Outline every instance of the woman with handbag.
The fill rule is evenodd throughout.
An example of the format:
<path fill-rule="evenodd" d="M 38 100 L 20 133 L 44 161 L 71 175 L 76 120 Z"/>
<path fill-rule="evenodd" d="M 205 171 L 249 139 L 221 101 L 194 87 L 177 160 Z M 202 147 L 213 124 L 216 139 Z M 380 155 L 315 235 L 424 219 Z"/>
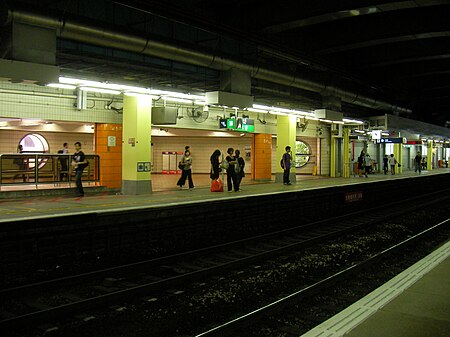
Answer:
<path fill-rule="evenodd" d="M 182 174 L 180 178 L 177 183 L 177 186 L 179 186 L 180 191 L 185 184 L 187 178 L 188 179 L 189 189 L 190 190 L 194 189 L 194 184 L 193 184 L 191 167 L 192 165 L 192 158 L 190 155 L 190 151 L 186 150 L 182 159 L 180 162 L 180 169 L 182 169 Z"/>
<path fill-rule="evenodd" d="M 221 171 L 219 158 L 221 154 L 220 150 L 216 149 L 213 153 L 210 158 L 211 167 L 210 171 L 211 185 L 210 191 L 213 192 L 223 192 L 223 186 L 222 182 L 219 178 L 219 177 Z"/>

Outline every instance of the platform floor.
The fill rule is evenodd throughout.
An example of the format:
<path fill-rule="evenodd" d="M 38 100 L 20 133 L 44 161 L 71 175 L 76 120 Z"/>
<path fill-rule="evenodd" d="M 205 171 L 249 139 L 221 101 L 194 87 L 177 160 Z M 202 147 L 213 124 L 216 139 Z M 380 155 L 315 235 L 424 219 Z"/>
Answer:
<path fill-rule="evenodd" d="M 316 189 L 337 186 L 366 183 L 396 179 L 406 179 L 419 176 L 413 172 L 407 172 L 400 175 L 393 175 L 375 174 L 368 177 L 333 178 L 297 175 L 297 182 L 291 186 L 287 186 L 280 183 L 271 182 L 259 183 L 244 178 L 241 192 L 228 193 L 225 186 L 225 193 L 211 193 L 207 184 L 209 184 L 208 178 L 204 178 L 206 184 L 191 190 L 185 189 L 179 190 L 175 187 L 169 187 L 163 190 L 144 195 L 114 195 L 104 192 L 100 193 L 96 192 L 90 193 L 89 186 L 85 186 L 85 197 L 74 197 L 73 194 L 19 198 L 0 198 L 0 223 L 26 219 L 49 218 L 65 215 L 77 215 L 89 213 L 107 213 L 111 212 L 141 209 L 202 202 L 206 200 L 221 200 L 231 198 L 242 198 L 260 195 L 282 193 L 293 191 Z M 431 171 L 422 172 L 422 176 L 450 173 L 450 169 L 440 169 Z M 0 190 L 0 194 L 7 193 Z"/>
<path fill-rule="evenodd" d="M 337 337 L 341 336 L 348 337 L 448 337 L 450 333 L 450 241 L 446 244 L 389 281 L 359 301 L 300 337 Z"/>

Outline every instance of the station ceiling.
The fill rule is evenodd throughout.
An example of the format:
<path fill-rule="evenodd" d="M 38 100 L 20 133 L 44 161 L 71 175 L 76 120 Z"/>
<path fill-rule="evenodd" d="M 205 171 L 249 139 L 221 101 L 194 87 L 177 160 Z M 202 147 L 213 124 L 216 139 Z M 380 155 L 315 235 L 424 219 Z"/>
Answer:
<path fill-rule="evenodd" d="M 15 5 L 23 4 L 60 17 L 71 15 L 129 30 L 144 36 L 156 35 L 171 43 L 181 43 L 222 56 L 245 61 L 259 67 L 275 66 L 278 70 L 321 83 L 325 89 L 316 91 L 254 78 L 252 82 L 252 95 L 273 104 L 309 106 L 313 108 L 334 107 L 356 117 L 392 113 L 384 106 L 381 110 L 376 104 L 363 106 L 347 101 L 340 102 L 327 87 L 337 88 L 403 108 L 402 116 L 442 126 L 450 125 L 450 0 L 417 0 L 413 1 L 363 0 L 330 1 L 326 0 L 283 0 L 275 3 L 257 0 L 240 0 L 218 1 L 207 0 L 115 1 L 100 0 L 96 1 L 31 1 L 9 1 Z M 62 39 L 58 45 L 57 63 L 66 74 L 107 74 L 114 77 L 130 80 L 145 85 L 166 86 L 204 91 L 217 90 L 220 85 L 220 72 L 216 69 L 210 69 L 186 63 L 124 52 L 118 53 Z"/>

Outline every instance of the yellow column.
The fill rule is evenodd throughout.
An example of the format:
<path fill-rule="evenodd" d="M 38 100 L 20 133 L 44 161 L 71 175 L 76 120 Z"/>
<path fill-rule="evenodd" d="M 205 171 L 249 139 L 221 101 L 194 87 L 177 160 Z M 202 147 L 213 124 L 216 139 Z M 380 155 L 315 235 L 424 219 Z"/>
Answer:
<path fill-rule="evenodd" d="M 344 128 L 343 131 L 344 150 L 343 153 L 344 158 L 343 159 L 344 163 L 343 174 L 344 178 L 349 178 L 350 176 L 350 169 L 351 171 L 350 164 L 350 144 L 349 139 L 350 131 L 348 128 Z"/>
<path fill-rule="evenodd" d="M 395 143 L 393 147 L 394 152 L 394 156 L 397 161 L 397 163 L 403 164 L 401 161 L 401 150 L 402 144 Z M 397 164 L 395 167 L 395 174 L 398 174 L 402 172 L 398 169 L 400 169 Z"/>
<path fill-rule="evenodd" d="M 150 162 L 151 152 L 151 105 L 152 101 L 149 96 L 130 96 L 124 95 L 123 104 L 123 128 L 122 167 L 122 192 L 125 194 L 130 194 L 134 195 L 151 193 L 152 189 L 151 182 Z"/>
<path fill-rule="evenodd" d="M 430 171 L 432 170 L 432 166 L 433 150 L 433 142 L 432 140 L 428 140 L 427 153 L 427 170 Z"/>
<path fill-rule="evenodd" d="M 296 116 L 289 116 L 277 115 L 277 135 L 276 166 L 276 182 L 283 182 L 283 170 L 280 165 L 280 161 L 282 157 L 285 152 L 286 145 L 291 147 L 292 158 L 293 162 L 295 160 L 296 144 Z M 296 172 L 295 167 L 292 167 L 290 173 L 290 180 L 293 184 L 296 180 Z"/>

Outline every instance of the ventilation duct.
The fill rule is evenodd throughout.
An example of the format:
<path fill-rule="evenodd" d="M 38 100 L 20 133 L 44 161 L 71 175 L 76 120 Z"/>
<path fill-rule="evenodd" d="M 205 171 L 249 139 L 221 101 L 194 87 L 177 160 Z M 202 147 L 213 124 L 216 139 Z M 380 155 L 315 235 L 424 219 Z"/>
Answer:
<path fill-rule="evenodd" d="M 344 101 L 356 105 L 377 109 L 389 110 L 395 113 L 410 113 L 411 110 L 403 108 L 349 91 L 328 85 L 316 79 L 299 78 L 292 74 L 282 73 L 272 69 L 262 68 L 257 65 L 251 65 L 217 55 L 198 50 L 190 49 L 147 38 L 140 36 L 118 31 L 112 27 L 108 28 L 101 27 L 85 22 L 78 22 L 74 20 L 62 20 L 43 14 L 34 13 L 24 10 L 14 10 L 10 9 L 2 12 L 0 17 L 4 26 L 15 21 L 31 25 L 56 29 L 56 34 L 60 38 L 111 48 L 119 49 L 127 51 L 161 58 L 222 71 L 234 68 L 247 72 L 254 78 L 276 83 L 290 87 L 294 87 L 326 95 L 338 96 Z"/>

